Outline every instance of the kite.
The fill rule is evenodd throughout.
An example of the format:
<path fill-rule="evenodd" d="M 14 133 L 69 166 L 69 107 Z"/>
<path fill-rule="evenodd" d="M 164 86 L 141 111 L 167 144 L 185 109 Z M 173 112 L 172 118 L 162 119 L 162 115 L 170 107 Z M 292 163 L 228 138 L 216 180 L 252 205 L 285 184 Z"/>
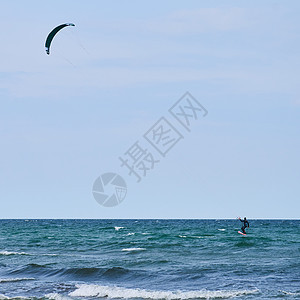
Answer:
<path fill-rule="evenodd" d="M 53 39 L 58 32 L 65 27 L 70 26 L 76 26 L 72 23 L 64 23 L 66 24 L 62 24 L 56 27 L 51 31 L 47 37 L 45 44 L 45 49 L 47 54 L 49 55 L 50 53 L 50 46 Z"/>

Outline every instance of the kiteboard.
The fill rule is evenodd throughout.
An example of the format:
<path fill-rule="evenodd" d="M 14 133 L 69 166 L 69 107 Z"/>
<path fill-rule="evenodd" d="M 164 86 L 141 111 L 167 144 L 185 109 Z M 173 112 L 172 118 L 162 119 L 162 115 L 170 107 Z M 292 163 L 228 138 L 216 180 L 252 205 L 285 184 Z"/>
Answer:
<path fill-rule="evenodd" d="M 240 231 L 238 231 L 238 233 L 244 236 L 246 236 L 246 234 L 245 234 Z"/>

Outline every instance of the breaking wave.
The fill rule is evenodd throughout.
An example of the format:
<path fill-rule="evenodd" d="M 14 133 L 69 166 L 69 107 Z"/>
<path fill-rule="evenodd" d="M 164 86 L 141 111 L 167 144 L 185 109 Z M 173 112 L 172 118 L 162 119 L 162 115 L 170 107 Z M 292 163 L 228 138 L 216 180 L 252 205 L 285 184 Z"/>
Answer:
<path fill-rule="evenodd" d="M 76 285 L 77 289 L 70 293 L 69 292 L 69 296 L 76 297 L 95 297 L 102 298 L 100 297 L 113 298 L 128 299 L 132 298 L 151 299 L 166 299 L 170 300 L 175 299 L 223 299 L 258 293 L 258 289 L 252 290 L 229 290 L 211 291 L 207 290 L 187 291 L 154 291 L 139 289 L 134 289 L 118 287 L 94 285 L 83 284 L 81 285 Z"/>

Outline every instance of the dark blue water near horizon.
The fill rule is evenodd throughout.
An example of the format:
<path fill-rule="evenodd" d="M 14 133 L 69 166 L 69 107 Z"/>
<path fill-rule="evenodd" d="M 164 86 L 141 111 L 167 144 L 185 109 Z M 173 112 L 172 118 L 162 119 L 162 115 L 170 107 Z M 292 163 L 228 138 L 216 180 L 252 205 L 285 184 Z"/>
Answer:
<path fill-rule="evenodd" d="M 123 220 L 49 220 L 0 220 L 0 299 L 103 299 L 278 299 L 300 299 L 300 220 L 250 220 L 250 226 L 245 237 L 237 233 L 241 226 L 240 220 Z"/>

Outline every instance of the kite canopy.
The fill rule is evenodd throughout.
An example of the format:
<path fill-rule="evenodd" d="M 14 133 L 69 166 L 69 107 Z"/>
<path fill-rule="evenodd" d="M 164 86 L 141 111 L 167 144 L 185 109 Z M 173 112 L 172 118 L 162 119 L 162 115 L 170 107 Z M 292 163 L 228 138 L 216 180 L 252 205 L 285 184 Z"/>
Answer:
<path fill-rule="evenodd" d="M 51 31 L 47 37 L 45 44 L 45 49 L 47 54 L 49 55 L 50 53 L 50 46 L 52 41 L 54 37 L 59 31 L 65 27 L 70 26 L 76 26 L 72 23 L 64 23 L 66 24 L 62 24 L 56 27 Z"/>

